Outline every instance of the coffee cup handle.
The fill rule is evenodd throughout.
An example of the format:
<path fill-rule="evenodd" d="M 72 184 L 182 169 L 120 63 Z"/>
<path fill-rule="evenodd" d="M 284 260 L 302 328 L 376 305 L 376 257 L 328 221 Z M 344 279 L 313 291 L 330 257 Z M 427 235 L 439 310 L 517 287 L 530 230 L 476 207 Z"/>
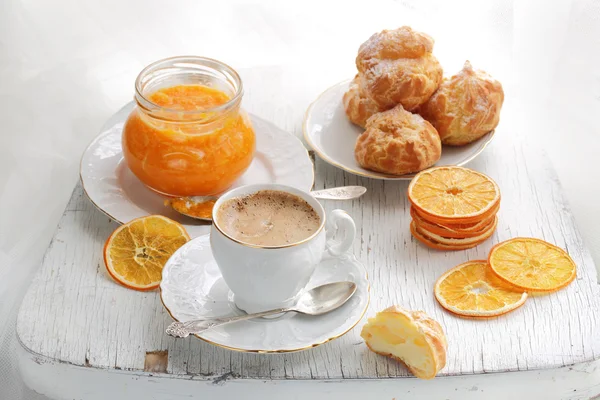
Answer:
<path fill-rule="evenodd" d="M 339 256 L 348 251 L 351 247 L 354 241 L 356 234 L 356 228 L 353 219 L 344 210 L 336 209 L 329 213 L 326 231 L 327 243 L 326 248 L 329 253 L 334 256 Z M 336 234 L 339 238 L 341 234 L 342 239 L 334 240 L 333 238 Z"/>

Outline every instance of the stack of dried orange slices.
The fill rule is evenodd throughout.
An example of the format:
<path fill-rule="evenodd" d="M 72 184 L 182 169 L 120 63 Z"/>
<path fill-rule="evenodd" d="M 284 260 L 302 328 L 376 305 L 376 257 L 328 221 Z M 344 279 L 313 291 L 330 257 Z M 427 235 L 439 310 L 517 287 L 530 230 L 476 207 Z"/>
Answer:
<path fill-rule="evenodd" d="M 408 189 L 408 197 L 411 204 L 411 213 L 412 221 L 410 226 L 411 232 L 416 239 L 430 247 L 441 250 L 461 250 L 474 247 L 491 237 L 497 226 L 497 215 L 500 205 L 500 192 L 496 183 L 486 175 L 466 168 L 453 166 L 444 166 L 425 170 L 416 175 L 411 182 Z"/>
<path fill-rule="evenodd" d="M 524 304 L 529 293 L 548 293 L 556 291 L 566 286 L 573 281 L 576 275 L 576 264 L 564 250 L 542 240 L 531 238 L 515 238 L 495 245 L 492 249 L 487 260 L 478 260 L 466 262 L 448 271 L 439 278 L 434 287 L 435 296 L 442 307 L 457 315 L 475 318 L 486 318 L 498 316 L 514 310 Z"/>

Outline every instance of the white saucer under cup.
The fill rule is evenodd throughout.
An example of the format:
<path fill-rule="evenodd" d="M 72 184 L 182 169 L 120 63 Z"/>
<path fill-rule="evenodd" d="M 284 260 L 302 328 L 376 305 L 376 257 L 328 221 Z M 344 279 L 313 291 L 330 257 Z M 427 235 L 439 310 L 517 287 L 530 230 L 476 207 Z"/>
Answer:
<path fill-rule="evenodd" d="M 214 328 L 200 333 L 197 337 L 211 344 L 228 349 L 238 351 L 270 354 L 274 353 L 291 352 L 309 349 L 339 337 L 351 330 L 363 317 L 369 303 L 369 284 L 365 267 L 348 251 L 338 256 L 326 254 L 316 267 L 312 276 L 306 287 L 308 289 L 327 283 L 342 281 L 350 281 L 356 283 L 357 289 L 352 298 L 345 304 L 332 312 L 319 316 L 308 316 L 292 313 L 280 318 L 242 321 Z M 173 319 L 183 322 L 198 319 L 242 314 L 230 300 L 230 289 L 225 283 L 214 259 L 210 246 L 209 235 L 204 235 L 191 240 L 180 248 L 168 261 L 163 270 L 163 275 L 160 287 L 162 302 Z"/>
<path fill-rule="evenodd" d="M 361 167 L 356 161 L 354 151 L 356 140 L 364 130 L 350 122 L 345 113 L 342 99 L 349 86 L 350 79 L 332 86 L 320 95 L 307 109 L 303 125 L 304 137 L 309 146 L 326 162 L 350 173 L 375 179 L 392 180 L 411 180 L 416 174 L 409 174 L 398 176 L 368 170 Z M 493 130 L 477 140 L 464 146 L 443 146 L 441 157 L 436 166 L 450 165 L 463 166 L 475 158 L 482 152 L 492 139 L 494 132 Z"/>

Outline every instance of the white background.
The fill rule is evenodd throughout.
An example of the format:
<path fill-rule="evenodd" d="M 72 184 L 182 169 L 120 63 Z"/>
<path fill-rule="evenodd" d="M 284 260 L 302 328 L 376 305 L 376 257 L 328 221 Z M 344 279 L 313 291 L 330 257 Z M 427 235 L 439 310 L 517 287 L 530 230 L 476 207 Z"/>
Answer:
<path fill-rule="evenodd" d="M 257 83 L 261 77 L 279 82 L 277 93 L 246 86 L 247 96 L 258 102 L 294 108 L 286 111 L 295 116 L 282 127 L 300 135 L 302 116 L 307 105 L 326 87 L 354 75 L 354 59 L 358 46 L 374 32 L 407 24 L 436 38 L 435 52 L 448 75 L 458 71 L 467 57 L 476 68 L 483 68 L 504 83 L 506 100 L 500 127 L 518 130 L 519 134 L 535 136 L 540 151 L 546 151 L 554 164 L 583 235 L 596 261 L 600 266 L 600 170 L 600 130 L 597 121 L 600 116 L 600 2 L 592 0 L 536 1 L 348 1 L 238 1 L 2 0 L 0 10 L 0 322 L 0 399 L 38 398 L 23 388 L 16 373 L 14 323 L 22 296 L 43 255 L 77 179 L 80 153 L 110 115 L 132 99 L 134 78 L 145 65 L 160 58 L 185 54 L 202 55 L 223 60 Z"/>

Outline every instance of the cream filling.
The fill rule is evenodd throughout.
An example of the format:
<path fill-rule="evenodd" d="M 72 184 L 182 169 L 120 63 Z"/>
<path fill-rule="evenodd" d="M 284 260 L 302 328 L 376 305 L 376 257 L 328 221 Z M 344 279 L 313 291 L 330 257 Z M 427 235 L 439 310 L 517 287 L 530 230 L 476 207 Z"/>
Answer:
<path fill-rule="evenodd" d="M 373 351 L 385 354 L 389 354 L 400 359 L 411 368 L 422 371 L 426 375 L 432 375 L 436 373 L 435 368 L 434 361 L 432 357 L 432 350 L 423 335 L 415 325 L 407 321 L 406 322 L 400 321 L 396 318 L 392 318 L 378 317 L 376 321 L 365 329 L 363 336 Z"/>

